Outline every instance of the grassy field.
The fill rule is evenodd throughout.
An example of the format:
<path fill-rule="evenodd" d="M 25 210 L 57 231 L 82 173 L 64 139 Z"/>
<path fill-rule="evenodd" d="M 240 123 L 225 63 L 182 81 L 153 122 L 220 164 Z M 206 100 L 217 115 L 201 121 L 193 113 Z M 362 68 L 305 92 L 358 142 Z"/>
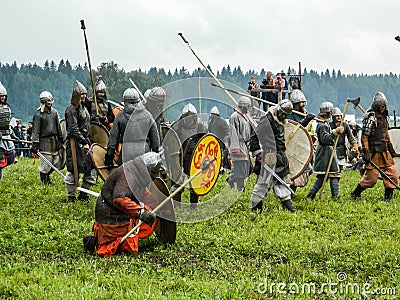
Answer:
<path fill-rule="evenodd" d="M 21 158 L 18 164 L 4 168 L 4 177 L 0 184 L 1 198 L 0 221 L 0 298 L 5 299 L 350 299 L 394 299 L 400 296 L 400 228 L 399 223 L 400 196 L 397 190 L 391 202 L 383 202 L 383 187 L 381 182 L 374 188 L 364 192 L 361 199 L 353 201 L 349 195 L 359 181 L 359 173 L 352 171 L 343 172 L 340 184 L 340 200 L 331 200 L 328 183 L 322 200 L 309 200 L 304 198 L 316 177 L 311 176 L 309 186 L 298 190 L 294 203 L 299 213 L 294 215 L 283 210 L 271 193 L 264 201 L 265 211 L 261 214 L 252 213 L 249 208 L 249 200 L 254 182 L 254 176 L 247 181 L 246 190 L 226 212 L 210 220 L 198 223 L 178 224 L 177 242 L 172 245 L 161 245 L 154 236 L 140 242 L 140 253 L 133 255 L 118 255 L 105 259 L 83 252 L 82 237 L 90 234 L 94 218 L 94 206 L 96 199 L 92 196 L 90 202 L 68 203 L 63 181 L 56 173 L 52 174 L 53 185 L 44 186 L 40 183 L 37 165 L 32 166 L 32 160 Z M 214 195 L 225 183 L 225 176 L 219 177 L 219 186 L 213 190 Z M 93 189 L 99 192 L 102 182 Z"/>

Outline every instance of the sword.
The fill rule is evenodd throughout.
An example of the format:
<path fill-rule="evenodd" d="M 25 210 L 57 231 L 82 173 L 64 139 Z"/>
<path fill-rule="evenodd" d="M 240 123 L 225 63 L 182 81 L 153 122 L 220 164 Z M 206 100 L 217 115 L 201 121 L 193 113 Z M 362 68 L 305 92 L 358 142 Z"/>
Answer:
<path fill-rule="evenodd" d="M 138 92 L 142 99 L 142 102 L 145 103 L 147 102 L 146 98 L 144 96 L 138 88 L 131 78 L 128 78 L 131 83 L 136 90 Z"/>
<path fill-rule="evenodd" d="M 65 179 L 65 175 L 50 162 L 39 150 L 37 153 L 37 155 L 45 162 L 55 171 L 64 179 Z M 77 187 L 78 190 L 94 196 L 97 197 L 101 194 L 81 187 Z"/>
<path fill-rule="evenodd" d="M 111 100 L 107 100 L 107 102 L 112 104 L 121 109 L 124 109 L 124 106 L 118 103 Z"/>
<path fill-rule="evenodd" d="M 266 170 L 272 174 L 275 178 L 276 179 L 283 185 L 294 195 L 295 193 L 285 181 L 277 175 L 275 171 L 271 168 L 264 162 L 263 165 Z"/>
<path fill-rule="evenodd" d="M 400 187 L 381 169 L 371 160 L 369 162 L 380 174 L 380 175 L 386 179 L 394 185 L 396 189 L 400 190 Z"/>

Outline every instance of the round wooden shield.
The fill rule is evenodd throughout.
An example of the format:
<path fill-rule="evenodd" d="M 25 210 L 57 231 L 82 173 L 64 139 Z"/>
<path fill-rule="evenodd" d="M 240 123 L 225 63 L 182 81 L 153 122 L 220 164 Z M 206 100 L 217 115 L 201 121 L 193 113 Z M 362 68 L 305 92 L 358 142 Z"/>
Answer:
<path fill-rule="evenodd" d="M 65 147 L 63 147 L 59 150 L 60 166 L 60 170 L 64 169 L 64 168 L 66 164 L 66 151 Z M 60 122 L 61 131 L 62 135 L 62 142 L 65 146 L 67 136 L 66 121 L 65 119 L 61 119 Z"/>
<path fill-rule="evenodd" d="M 289 161 L 290 174 L 289 175 L 290 179 L 293 180 L 300 176 L 304 171 L 310 163 L 313 156 L 313 145 L 312 140 L 307 130 L 302 126 L 298 123 L 292 120 L 288 120 L 284 127 L 285 135 L 286 150 L 285 152 Z"/>
<path fill-rule="evenodd" d="M 65 119 L 61 119 L 60 122 L 61 131 L 63 140 L 64 145 L 67 137 L 66 121 Z"/>
<path fill-rule="evenodd" d="M 176 239 L 176 226 L 174 210 L 172 200 L 170 200 L 161 207 L 157 212 L 157 224 L 155 229 L 155 233 L 157 237 L 161 242 L 166 243 L 174 243 Z M 161 178 L 157 177 L 150 183 L 149 189 L 152 194 L 156 200 L 160 203 L 169 196 L 169 192 L 166 184 Z"/>
<path fill-rule="evenodd" d="M 396 153 L 400 153 L 400 128 L 392 128 L 388 131 L 390 138 L 391 142 Z M 393 157 L 394 162 L 397 170 L 398 174 L 400 174 L 400 157 Z"/>
<path fill-rule="evenodd" d="M 96 143 L 105 147 L 107 147 L 109 135 L 109 132 L 106 127 L 102 124 L 97 122 L 91 121 L 90 124 L 90 136 L 94 144 L 95 143 Z"/>
<path fill-rule="evenodd" d="M 213 187 L 218 179 L 219 173 L 221 167 L 222 159 L 222 153 L 220 145 L 216 136 L 212 134 L 206 134 L 199 140 L 193 152 L 190 167 L 190 177 L 200 170 L 204 162 L 208 161 L 209 162 L 215 158 L 215 159 L 206 170 L 202 172 L 192 180 L 190 184 L 192 189 L 197 195 L 202 196 L 208 193 Z"/>
<path fill-rule="evenodd" d="M 99 144 L 95 143 L 93 143 L 90 148 L 90 153 L 93 165 L 104 182 L 114 169 L 115 170 L 118 167 L 116 162 L 114 160 L 114 167 L 110 168 L 104 165 L 104 159 L 107 151 L 105 147 Z"/>

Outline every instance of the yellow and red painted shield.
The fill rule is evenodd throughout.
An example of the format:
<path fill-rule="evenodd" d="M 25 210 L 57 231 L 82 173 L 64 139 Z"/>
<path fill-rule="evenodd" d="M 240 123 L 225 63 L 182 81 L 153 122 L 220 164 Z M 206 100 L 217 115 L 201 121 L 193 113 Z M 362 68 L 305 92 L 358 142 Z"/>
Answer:
<path fill-rule="evenodd" d="M 206 134 L 199 140 L 194 150 L 191 161 L 190 170 L 190 177 L 200 170 L 203 165 L 205 161 L 212 161 L 215 157 L 215 159 L 206 170 L 202 172 L 191 181 L 191 187 L 197 195 L 202 196 L 208 193 L 212 189 L 216 182 L 218 178 L 221 165 L 222 161 L 222 153 L 221 149 L 220 144 L 216 136 L 212 134 Z"/>

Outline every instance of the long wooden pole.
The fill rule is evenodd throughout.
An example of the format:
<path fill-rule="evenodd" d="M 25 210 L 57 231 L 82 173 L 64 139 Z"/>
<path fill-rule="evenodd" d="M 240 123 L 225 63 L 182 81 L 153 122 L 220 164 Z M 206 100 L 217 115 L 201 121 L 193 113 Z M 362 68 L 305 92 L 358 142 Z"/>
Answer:
<path fill-rule="evenodd" d="M 94 101 L 96 110 L 96 115 L 98 115 L 98 108 L 96 95 L 95 90 L 94 82 L 91 64 L 90 56 L 87 38 L 85 30 L 86 29 L 85 25 L 84 20 L 82 20 L 80 21 L 81 25 L 81 29 L 83 30 L 85 43 L 87 56 L 90 74 L 91 83 L 93 96 Z"/>
<path fill-rule="evenodd" d="M 266 103 L 270 105 L 276 105 L 276 103 L 270 102 L 266 100 L 249 95 L 250 94 L 242 93 L 242 92 L 227 88 L 221 87 L 213 83 L 210 84 L 215 87 L 221 88 L 230 92 L 240 95 L 244 96 Z M 308 115 L 304 113 L 299 111 L 293 110 L 292 111 L 292 112 L 302 116 L 306 116 Z M 322 122 L 324 122 L 325 121 L 316 117 L 315 120 Z"/>

